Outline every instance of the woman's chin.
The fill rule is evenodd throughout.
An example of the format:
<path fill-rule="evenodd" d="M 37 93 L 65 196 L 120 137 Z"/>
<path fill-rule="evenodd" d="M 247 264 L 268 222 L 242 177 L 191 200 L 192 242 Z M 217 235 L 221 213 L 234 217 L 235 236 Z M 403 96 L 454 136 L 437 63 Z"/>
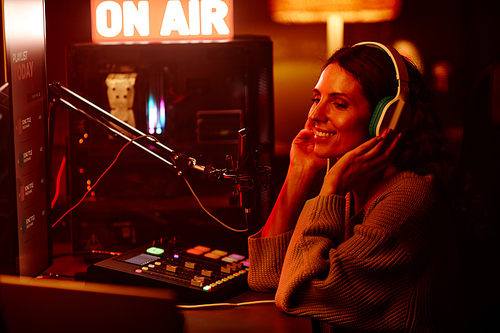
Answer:
<path fill-rule="evenodd" d="M 337 158 L 334 156 L 332 156 L 331 152 L 326 152 L 319 149 L 315 149 L 314 154 L 315 152 L 316 157 L 324 159 L 333 158 Z"/>

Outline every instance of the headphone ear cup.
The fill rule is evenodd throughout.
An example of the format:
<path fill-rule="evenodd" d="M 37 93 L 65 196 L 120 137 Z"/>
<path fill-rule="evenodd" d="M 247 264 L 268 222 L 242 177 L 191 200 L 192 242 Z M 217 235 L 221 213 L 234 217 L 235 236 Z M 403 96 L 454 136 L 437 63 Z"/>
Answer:
<path fill-rule="evenodd" d="M 377 136 L 377 132 L 376 134 L 378 124 L 380 123 L 382 114 L 384 109 L 390 101 L 391 102 L 394 98 L 395 97 L 388 96 L 383 98 L 382 98 L 376 106 L 369 124 L 369 133 L 371 137 L 373 137 Z"/>

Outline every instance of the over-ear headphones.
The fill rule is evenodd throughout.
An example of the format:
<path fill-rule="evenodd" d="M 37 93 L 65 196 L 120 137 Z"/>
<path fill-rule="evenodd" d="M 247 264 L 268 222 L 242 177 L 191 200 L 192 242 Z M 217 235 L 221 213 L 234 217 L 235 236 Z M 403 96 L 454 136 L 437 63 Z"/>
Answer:
<path fill-rule="evenodd" d="M 394 65 L 396 73 L 396 78 L 398 82 L 398 87 L 396 96 L 388 96 L 381 99 L 376 106 L 373 113 L 369 126 L 369 131 L 371 138 L 380 135 L 385 129 L 390 128 L 398 132 L 403 132 L 409 125 L 411 118 L 411 110 L 409 100 L 409 75 L 403 57 L 393 47 L 376 42 L 362 42 L 354 45 L 353 47 L 364 45 L 374 47 L 382 50 L 389 55 Z"/>

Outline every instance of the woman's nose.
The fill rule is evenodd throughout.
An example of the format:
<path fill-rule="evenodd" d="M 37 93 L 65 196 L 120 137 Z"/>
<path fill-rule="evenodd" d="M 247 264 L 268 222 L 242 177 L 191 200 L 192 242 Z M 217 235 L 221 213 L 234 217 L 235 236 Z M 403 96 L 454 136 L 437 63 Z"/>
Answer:
<path fill-rule="evenodd" d="M 325 122 L 328 120 L 326 116 L 326 113 L 323 106 L 321 102 L 317 103 L 312 106 L 308 115 L 308 119 L 313 122 Z"/>

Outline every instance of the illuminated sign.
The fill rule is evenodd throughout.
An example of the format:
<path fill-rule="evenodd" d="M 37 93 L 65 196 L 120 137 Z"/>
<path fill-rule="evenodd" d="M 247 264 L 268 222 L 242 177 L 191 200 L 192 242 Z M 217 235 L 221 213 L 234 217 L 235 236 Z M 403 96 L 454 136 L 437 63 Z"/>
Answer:
<path fill-rule="evenodd" d="M 233 0 L 137 0 L 131 1 L 117 0 L 113 1 L 97 0 L 91 0 L 92 38 L 93 42 L 126 42 L 182 40 L 216 40 L 233 38 Z"/>

